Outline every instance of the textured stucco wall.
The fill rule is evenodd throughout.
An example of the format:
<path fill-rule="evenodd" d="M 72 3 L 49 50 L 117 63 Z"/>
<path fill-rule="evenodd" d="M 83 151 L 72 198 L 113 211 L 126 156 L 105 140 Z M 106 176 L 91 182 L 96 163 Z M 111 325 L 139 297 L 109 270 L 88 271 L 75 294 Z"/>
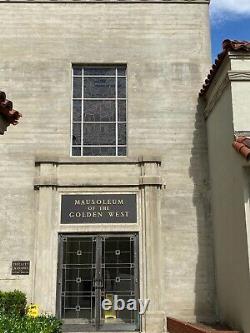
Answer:
<path fill-rule="evenodd" d="M 1 266 L 0 289 L 20 288 L 32 295 L 32 276 L 14 280 L 10 273 L 11 259 L 31 259 L 33 268 L 35 218 L 38 208 L 34 206 L 35 194 L 33 189 L 34 165 L 35 156 L 48 155 L 68 159 L 70 148 L 71 63 L 127 63 L 128 69 L 128 156 L 158 154 L 162 159 L 162 174 L 167 187 L 161 191 L 161 207 L 162 269 L 162 309 L 166 314 L 189 320 L 199 319 L 214 320 L 214 289 L 212 237 L 208 199 L 207 156 L 206 132 L 202 114 L 197 112 L 197 95 L 209 66 L 209 41 L 208 8 L 207 4 L 144 4 L 22 4 L 6 3 L 1 5 L 1 20 L 0 24 L 2 40 L 1 47 L 0 80 L 1 86 L 15 102 L 16 108 L 24 114 L 19 126 L 8 129 L 8 134 L 1 139 L 1 193 L 0 203 L 1 207 L 1 241 L 0 262 Z"/>
<path fill-rule="evenodd" d="M 208 105 L 217 92 L 217 101 L 212 110 L 207 120 L 207 124 L 212 203 L 212 211 L 214 230 L 216 273 L 216 286 L 218 301 L 218 307 L 219 317 L 222 322 L 226 322 L 234 328 L 246 333 L 250 332 L 250 302 L 249 247 L 248 240 L 249 236 L 247 231 L 249 222 L 246 218 L 249 213 L 249 189 L 247 177 L 249 176 L 244 167 L 248 165 L 242 156 L 233 149 L 232 144 L 234 140 L 234 132 L 239 130 L 244 131 L 247 127 L 250 131 L 249 124 L 245 118 L 244 108 L 248 105 L 248 88 L 249 82 L 237 82 L 228 80 L 227 85 L 222 91 L 221 84 L 227 75 L 228 71 L 241 71 L 241 67 L 233 65 L 233 60 L 226 59 L 216 77 L 217 84 L 211 88 L 208 94 Z M 241 89 L 239 94 L 239 85 Z"/>

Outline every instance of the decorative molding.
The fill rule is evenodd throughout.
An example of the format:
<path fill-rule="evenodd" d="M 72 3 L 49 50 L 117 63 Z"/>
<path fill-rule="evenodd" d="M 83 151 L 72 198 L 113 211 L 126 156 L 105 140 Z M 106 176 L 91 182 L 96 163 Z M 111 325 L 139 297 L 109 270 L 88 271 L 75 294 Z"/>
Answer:
<path fill-rule="evenodd" d="M 204 111 L 205 120 L 206 119 L 207 119 L 209 115 L 213 110 L 218 100 L 219 100 L 225 89 L 228 85 L 230 82 L 229 77 L 230 76 L 226 75 L 219 85 L 215 88 L 213 88 L 217 90 L 216 91 L 211 98 Z"/>
<path fill-rule="evenodd" d="M 119 184 L 119 182 L 116 178 L 112 183 L 103 181 L 104 182 L 99 182 L 95 184 L 87 183 L 80 183 L 82 182 L 77 183 L 71 180 L 58 180 L 57 178 L 47 179 L 44 177 L 34 177 L 34 189 L 37 190 L 44 187 L 51 187 L 55 189 L 60 188 L 93 188 L 108 187 L 106 188 L 119 187 L 121 188 L 126 187 L 142 187 L 149 186 L 162 187 L 163 181 L 161 177 L 159 176 L 152 177 L 148 176 L 140 176 L 137 180 L 134 178 L 128 179 L 126 183 Z"/>
<path fill-rule="evenodd" d="M 135 187 L 139 188 L 149 186 L 160 188 L 164 185 L 160 173 L 161 162 L 157 157 L 149 156 L 150 157 L 140 156 L 139 158 L 121 160 L 114 163 L 114 158 L 110 158 L 109 162 L 104 159 L 98 162 L 98 159 L 94 160 L 92 157 L 89 161 L 69 159 L 61 160 L 59 159 L 54 161 L 48 160 L 44 161 L 36 161 L 35 164 L 37 168 L 37 175 L 34 179 L 34 189 L 38 190 L 41 188 L 47 187 L 55 189 L 60 188 L 92 188 L 105 187 L 109 188 L 116 187 Z M 103 170 L 102 165 L 105 161 L 105 164 L 117 164 L 114 167 L 115 172 L 115 176 L 105 175 L 99 171 Z M 123 178 L 123 171 L 119 172 L 121 164 L 125 164 L 130 171 L 129 176 Z M 88 175 L 89 164 L 95 164 L 95 176 L 93 176 L 92 171 Z M 82 166 L 82 172 L 80 176 L 77 170 L 79 170 L 79 166 Z M 133 166 L 137 166 L 141 169 L 136 168 Z"/>
<path fill-rule="evenodd" d="M 250 137 L 250 131 L 234 131 L 234 135 L 237 137 Z"/>
<path fill-rule="evenodd" d="M 224 90 L 230 82 L 235 81 L 250 81 L 250 71 L 228 71 L 224 78 L 218 86 L 219 87 L 217 87 L 215 82 L 215 86 L 211 89 L 215 89 L 215 93 L 208 99 L 209 101 L 204 111 L 204 114 L 206 120 L 212 111 L 214 109 L 215 105 L 221 96 Z"/>
<path fill-rule="evenodd" d="M 90 0 L 0 0 L 0 3 L 31 3 L 29 4 L 36 3 L 93 3 L 91 4 L 98 3 L 96 4 L 105 3 L 156 3 L 166 3 L 187 4 L 209 4 L 211 0 L 140 0 Z"/>
<path fill-rule="evenodd" d="M 250 71 L 228 71 L 228 76 L 230 81 L 250 81 Z"/>
<path fill-rule="evenodd" d="M 234 51 L 230 51 L 229 54 L 230 61 L 231 60 L 247 60 L 245 59 L 249 60 L 250 58 L 250 52 L 246 52 L 236 51 L 232 52 Z"/>

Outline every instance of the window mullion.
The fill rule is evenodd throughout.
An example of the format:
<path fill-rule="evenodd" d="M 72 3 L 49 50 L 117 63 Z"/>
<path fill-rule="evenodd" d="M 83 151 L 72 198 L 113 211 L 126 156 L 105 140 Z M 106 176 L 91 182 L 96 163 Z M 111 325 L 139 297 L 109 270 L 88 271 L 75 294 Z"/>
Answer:
<path fill-rule="evenodd" d="M 116 136 L 116 156 L 118 156 L 118 70 L 116 66 L 116 77 L 115 88 L 116 92 L 115 90 L 116 95 L 115 104 L 115 114 L 116 128 L 115 132 Z"/>
<path fill-rule="evenodd" d="M 81 109 L 81 156 L 83 156 L 83 129 L 84 117 L 83 119 L 84 115 L 84 66 L 82 69 L 82 92 Z"/>
<path fill-rule="evenodd" d="M 74 125 L 73 120 L 73 112 L 74 112 L 73 108 L 74 102 L 72 98 L 71 100 L 71 131 L 70 135 L 71 133 L 71 139 L 70 137 L 71 143 L 71 156 L 73 156 L 73 129 Z M 72 89 L 71 94 L 72 92 L 72 97 L 74 96 L 74 74 L 73 74 L 74 72 L 72 67 Z"/>

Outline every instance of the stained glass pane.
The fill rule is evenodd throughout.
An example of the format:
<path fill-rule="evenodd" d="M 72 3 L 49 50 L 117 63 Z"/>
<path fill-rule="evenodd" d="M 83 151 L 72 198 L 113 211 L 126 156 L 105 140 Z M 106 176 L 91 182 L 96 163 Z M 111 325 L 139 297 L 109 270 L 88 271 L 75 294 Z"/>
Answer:
<path fill-rule="evenodd" d="M 72 150 L 72 156 L 81 156 L 81 148 L 79 147 L 73 147 Z"/>
<path fill-rule="evenodd" d="M 115 121 L 115 101 L 97 101 L 85 100 L 84 103 L 84 121 L 103 122 L 111 121 Z"/>
<path fill-rule="evenodd" d="M 80 77 L 74 77 L 73 80 L 73 97 L 76 98 L 81 98 L 82 96 L 82 78 Z"/>
<path fill-rule="evenodd" d="M 126 145 L 126 124 L 118 124 L 118 144 L 121 145 Z"/>
<path fill-rule="evenodd" d="M 77 67 L 79 66 L 74 66 L 73 69 L 73 75 L 82 75 L 82 67 L 81 66 Z"/>
<path fill-rule="evenodd" d="M 83 145 L 114 145 L 116 144 L 115 125 L 115 124 L 102 123 L 90 124 L 86 124 L 86 122 L 83 126 Z"/>
<path fill-rule="evenodd" d="M 118 147 L 118 156 L 126 156 L 127 155 L 127 151 L 126 147 Z"/>
<path fill-rule="evenodd" d="M 126 121 L 126 100 L 119 100 L 118 103 L 118 121 Z"/>
<path fill-rule="evenodd" d="M 116 69 L 113 67 L 94 67 L 85 67 L 84 71 L 84 75 L 93 76 L 106 76 L 104 75 L 111 76 L 115 76 L 116 74 Z"/>
<path fill-rule="evenodd" d="M 115 156 L 116 154 L 116 149 L 111 147 L 83 147 L 83 155 L 86 156 Z"/>
<path fill-rule="evenodd" d="M 81 145 L 81 124 L 79 123 L 75 123 L 74 122 L 73 127 L 72 144 L 75 145 Z"/>
<path fill-rule="evenodd" d="M 126 76 L 126 66 L 120 66 L 122 67 L 118 67 L 118 76 Z"/>
<path fill-rule="evenodd" d="M 73 103 L 73 121 L 81 121 L 81 104 L 82 104 L 81 100 L 74 100 Z"/>
<path fill-rule="evenodd" d="M 84 81 L 84 97 L 87 98 L 115 98 L 115 82 L 116 82 L 115 78 L 85 78 Z"/>
<path fill-rule="evenodd" d="M 118 98 L 126 98 L 126 78 L 118 78 Z"/>

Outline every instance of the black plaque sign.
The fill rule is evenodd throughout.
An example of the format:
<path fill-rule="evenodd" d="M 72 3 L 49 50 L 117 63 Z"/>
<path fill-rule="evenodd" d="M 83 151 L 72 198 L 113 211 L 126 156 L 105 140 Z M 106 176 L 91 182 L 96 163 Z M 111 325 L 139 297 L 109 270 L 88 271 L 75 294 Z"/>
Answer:
<path fill-rule="evenodd" d="M 63 195 L 61 205 L 61 224 L 75 224 L 98 223 L 137 223 L 137 213 L 136 194 L 85 194 L 83 195 Z"/>
<path fill-rule="evenodd" d="M 13 261 L 12 264 L 12 275 L 29 275 L 30 269 L 30 261 Z"/>

